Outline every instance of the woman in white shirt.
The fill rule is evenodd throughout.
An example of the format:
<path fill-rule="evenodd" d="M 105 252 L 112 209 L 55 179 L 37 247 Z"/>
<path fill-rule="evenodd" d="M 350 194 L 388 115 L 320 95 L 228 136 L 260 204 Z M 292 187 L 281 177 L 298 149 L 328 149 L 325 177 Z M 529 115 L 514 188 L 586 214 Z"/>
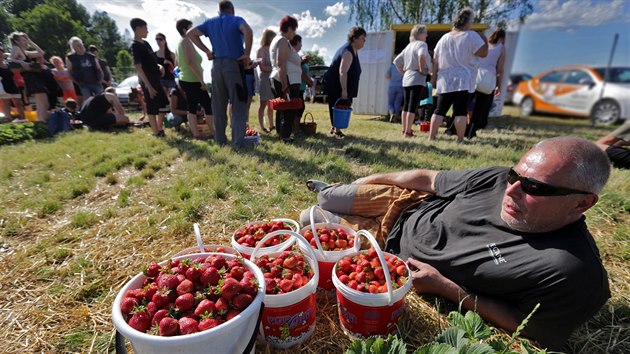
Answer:
<path fill-rule="evenodd" d="M 280 34 L 273 39 L 270 46 L 270 52 L 272 65 L 273 69 L 270 77 L 274 94 L 276 98 L 283 97 L 298 98 L 302 72 L 301 63 L 301 58 L 291 45 L 290 41 L 295 35 L 298 25 L 298 21 L 294 18 L 290 16 L 285 16 L 280 23 Z M 293 128 L 294 120 L 297 114 L 297 110 L 287 110 L 283 111 L 276 111 L 276 129 L 279 136 L 284 142 L 289 143 L 293 141 L 291 135 Z"/>
<path fill-rule="evenodd" d="M 431 67 L 431 61 L 426 42 L 428 34 L 426 26 L 422 25 L 415 25 L 410 32 L 410 42 L 402 52 L 398 55 L 394 61 L 398 70 L 403 74 L 404 102 L 402 112 L 402 125 L 403 129 L 402 133 L 404 137 L 413 137 L 412 127 L 416 111 L 423 92 L 426 86 L 426 77 Z"/>
<path fill-rule="evenodd" d="M 483 70 L 486 75 L 496 77 L 495 84 L 495 88 L 493 92 L 486 94 L 477 90 L 474 94 L 475 100 L 475 104 L 472 116 L 472 121 L 467 124 L 466 135 L 469 138 L 475 137 L 477 129 L 482 129 L 486 127 L 488 118 L 494 97 L 501 94 L 500 90 L 501 80 L 503 73 L 505 58 L 505 49 L 504 45 L 505 37 L 505 31 L 502 29 L 496 29 L 490 36 L 488 40 L 489 43 L 488 56 L 479 59 L 479 70 Z"/>
<path fill-rule="evenodd" d="M 431 126 L 429 140 L 435 139 L 438 129 L 451 105 L 453 105 L 454 123 L 456 130 L 458 143 L 463 142 L 466 125 L 467 104 L 471 93 L 475 92 L 477 67 L 477 61 L 475 57 L 486 57 L 488 50 L 487 41 L 483 35 L 470 30 L 474 19 L 474 11 L 469 8 L 464 8 L 457 13 L 452 31 L 444 35 L 436 45 L 433 64 L 432 84 L 438 95 L 437 106 L 431 119 Z"/>

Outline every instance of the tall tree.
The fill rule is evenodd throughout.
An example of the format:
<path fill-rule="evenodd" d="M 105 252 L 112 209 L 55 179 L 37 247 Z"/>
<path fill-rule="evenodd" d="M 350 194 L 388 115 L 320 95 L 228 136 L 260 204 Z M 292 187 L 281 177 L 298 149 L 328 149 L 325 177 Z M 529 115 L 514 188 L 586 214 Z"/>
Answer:
<path fill-rule="evenodd" d="M 0 3 L 5 10 L 9 13 L 14 15 L 18 15 L 22 12 L 30 10 L 37 6 L 42 4 L 46 2 L 46 0 L 1 0 Z"/>
<path fill-rule="evenodd" d="M 450 23 L 458 9 L 468 6 L 474 9 L 477 15 L 476 22 L 487 22 L 495 24 L 502 20 L 515 19 L 522 21 L 533 12 L 532 0 L 350 0 L 351 18 L 355 19 L 357 24 L 368 30 L 387 30 L 391 24 L 410 23 Z"/>
<path fill-rule="evenodd" d="M 317 65 L 325 65 L 324 59 L 319 53 L 319 51 L 315 50 L 313 51 L 305 51 L 304 54 L 310 58 L 309 63 L 310 66 Z"/>
<path fill-rule="evenodd" d="M 91 18 L 92 27 L 89 31 L 96 41 L 95 45 L 97 45 L 99 49 L 100 57 L 105 59 L 109 64 L 112 67 L 116 66 L 116 55 L 121 50 L 126 49 L 127 43 L 123 41 L 122 37 L 118 30 L 116 23 L 106 12 L 95 11 Z"/>
<path fill-rule="evenodd" d="M 72 18 L 69 12 L 56 6 L 52 2 L 37 6 L 31 10 L 20 13 L 20 17 L 16 17 L 11 20 L 14 30 L 26 32 L 31 38 L 36 43 L 45 51 L 47 58 L 53 55 L 59 55 L 63 57 L 69 50 L 67 43 L 71 36 L 79 36 L 84 42 L 88 42 L 92 41 L 92 37 L 80 23 Z"/>
<path fill-rule="evenodd" d="M 121 50 L 116 54 L 116 58 L 117 66 L 112 70 L 114 76 L 117 80 L 119 82 L 123 80 L 127 77 L 131 75 L 135 72 L 135 68 L 133 64 L 133 59 L 129 51 L 125 49 L 126 50 Z"/>
<path fill-rule="evenodd" d="M 4 36 L 12 32 L 12 28 L 10 18 L 11 15 L 7 12 L 4 8 L 0 7 L 0 36 Z"/>

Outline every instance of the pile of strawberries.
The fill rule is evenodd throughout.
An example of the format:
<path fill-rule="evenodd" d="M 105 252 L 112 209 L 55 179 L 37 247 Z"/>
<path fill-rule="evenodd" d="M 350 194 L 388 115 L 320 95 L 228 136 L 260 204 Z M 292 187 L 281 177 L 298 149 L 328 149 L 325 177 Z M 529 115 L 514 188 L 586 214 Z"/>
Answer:
<path fill-rule="evenodd" d="M 227 259 L 220 255 L 211 255 L 204 259 L 193 260 L 189 259 L 170 260 L 163 266 L 153 262 L 143 271 L 146 276 L 142 289 L 127 290 L 120 305 L 122 313 L 129 325 L 138 331 L 161 336 L 172 336 L 190 334 L 210 329 L 220 325 L 233 318 L 250 305 L 258 293 L 258 284 L 254 274 L 244 264 L 242 258 Z"/>
<path fill-rule="evenodd" d="M 258 136 L 259 134 L 256 130 L 248 128 L 246 128 L 245 135 L 246 136 Z"/>
<path fill-rule="evenodd" d="M 340 228 L 335 229 L 321 228 L 316 228 L 316 232 L 322 247 L 324 251 L 342 251 L 354 247 L 354 242 L 355 238 L 353 235 L 349 235 L 344 229 Z M 307 229 L 304 233 L 304 238 L 310 243 L 313 248 L 317 248 L 317 246 L 313 231 L 311 229 Z"/>
<path fill-rule="evenodd" d="M 353 257 L 346 256 L 338 261 L 335 268 L 336 275 L 340 282 L 352 289 L 362 292 L 375 293 L 385 293 L 388 291 L 385 279 L 385 271 L 389 272 L 392 282 L 393 289 L 397 289 L 403 286 L 407 281 L 409 276 L 407 267 L 404 261 L 397 257 L 385 254 L 386 268 L 382 267 L 376 251 L 372 246 L 369 250 L 362 251 Z"/>
<path fill-rule="evenodd" d="M 284 251 L 281 255 L 275 258 L 264 255 L 256 259 L 254 263 L 260 268 L 264 275 L 266 286 L 266 294 L 284 294 L 298 289 L 307 284 L 313 276 L 314 272 L 301 254 L 293 251 Z"/>
<path fill-rule="evenodd" d="M 259 241 L 260 241 L 269 233 L 279 230 L 291 230 L 291 228 L 282 221 L 270 221 L 268 222 L 264 222 L 252 223 L 242 227 L 237 230 L 234 235 L 236 242 L 244 246 L 251 247 L 255 247 Z M 277 245 L 287 240 L 291 236 L 288 234 L 280 234 L 282 235 L 277 235 L 267 240 L 263 246 L 266 247 Z"/>

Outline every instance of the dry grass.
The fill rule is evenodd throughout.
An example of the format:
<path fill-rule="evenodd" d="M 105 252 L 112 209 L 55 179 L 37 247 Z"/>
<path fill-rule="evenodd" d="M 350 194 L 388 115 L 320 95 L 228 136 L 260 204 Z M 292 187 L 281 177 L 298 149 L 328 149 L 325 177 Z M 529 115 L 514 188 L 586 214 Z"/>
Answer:
<path fill-rule="evenodd" d="M 238 155 L 228 148 L 183 140 L 172 136 L 162 141 L 154 141 L 145 130 L 110 135 L 84 132 L 45 141 L 0 148 L 0 267 L 0 345 L 6 353 L 38 352 L 81 353 L 108 352 L 113 350 L 114 330 L 111 320 L 111 304 L 121 286 L 150 261 L 163 260 L 194 244 L 191 225 L 199 221 L 206 242 L 228 244 L 232 231 L 248 220 L 288 217 L 298 219 L 299 212 L 316 201 L 301 184 L 306 177 L 344 181 L 376 171 L 399 169 L 422 165 L 433 168 L 458 168 L 495 164 L 510 164 L 529 146 L 543 137 L 560 134 L 557 129 L 591 138 L 602 134 L 608 129 L 590 128 L 583 122 L 552 119 L 521 121 L 513 119 L 492 122 L 500 129 L 482 133 L 478 142 L 458 147 L 446 138 L 436 143 L 402 141 L 397 126 L 364 117 L 357 121 L 352 133 L 360 136 L 340 141 L 320 134 L 294 146 L 286 146 L 269 139 L 258 149 Z M 594 319 L 579 329 L 570 342 L 573 351 L 579 353 L 630 353 L 630 293 L 629 198 L 630 172 L 616 171 L 598 209 L 589 212 L 588 219 L 610 277 L 613 297 Z M 256 351 L 263 353 L 342 353 L 351 341 L 341 332 L 334 299 L 319 297 L 316 333 L 300 347 L 279 351 L 259 345 Z M 401 335 L 412 349 L 431 340 L 444 326 L 444 314 L 436 311 L 436 299 L 410 294 L 407 298 L 406 311 L 399 323 Z M 127 150 L 132 160 L 104 173 L 94 167 L 105 160 L 119 158 L 114 152 L 107 158 L 105 148 L 88 149 L 95 140 L 118 146 L 121 151 L 134 144 L 138 148 Z M 87 185 L 87 191 L 67 193 L 63 180 Z M 81 149 L 74 166 L 62 164 L 66 153 Z M 50 203 L 51 209 L 42 210 L 28 203 L 28 198 Z M 315 115 L 320 133 L 327 130 L 327 121 L 321 113 Z M 324 110 L 320 104 L 310 110 Z M 103 153 L 99 161 L 91 156 Z M 441 310 L 453 305 L 441 303 Z"/>

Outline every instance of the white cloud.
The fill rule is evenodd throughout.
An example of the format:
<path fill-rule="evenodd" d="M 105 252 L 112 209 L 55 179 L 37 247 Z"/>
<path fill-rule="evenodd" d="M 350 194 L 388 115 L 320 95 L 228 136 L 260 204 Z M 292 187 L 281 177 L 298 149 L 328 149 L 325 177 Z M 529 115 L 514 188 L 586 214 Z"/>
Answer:
<path fill-rule="evenodd" d="M 306 10 L 299 14 L 292 15 L 298 20 L 298 31 L 303 37 L 308 38 L 320 38 L 323 36 L 327 29 L 331 28 L 336 22 L 336 18 L 334 16 L 330 16 L 324 20 L 320 20 L 315 17 L 311 15 L 310 10 Z"/>
<path fill-rule="evenodd" d="M 329 53 L 329 49 L 326 47 L 321 47 L 321 46 L 317 44 L 313 44 L 310 50 L 311 51 L 316 51 L 320 54 L 319 55 L 323 57 L 325 63 L 329 63 L 332 61 L 332 57 Z"/>
<path fill-rule="evenodd" d="M 349 6 L 345 5 L 343 2 L 339 2 L 331 6 L 327 6 L 324 11 L 326 15 L 335 17 L 343 15 L 347 15 L 349 12 Z"/>
<path fill-rule="evenodd" d="M 542 30 L 563 29 L 571 31 L 580 27 L 595 27 L 606 23 L 623 22 L 630 22 L 630 16 L 624 10 L 625 0 L 614 0 L 610 1 L 594 0 L 569 0 L 563 3 L 559 0 L 548 0 L 539 2 L 541 8 L 526 19 L 525 24 L 525 28 L 533 31 Z"/>

